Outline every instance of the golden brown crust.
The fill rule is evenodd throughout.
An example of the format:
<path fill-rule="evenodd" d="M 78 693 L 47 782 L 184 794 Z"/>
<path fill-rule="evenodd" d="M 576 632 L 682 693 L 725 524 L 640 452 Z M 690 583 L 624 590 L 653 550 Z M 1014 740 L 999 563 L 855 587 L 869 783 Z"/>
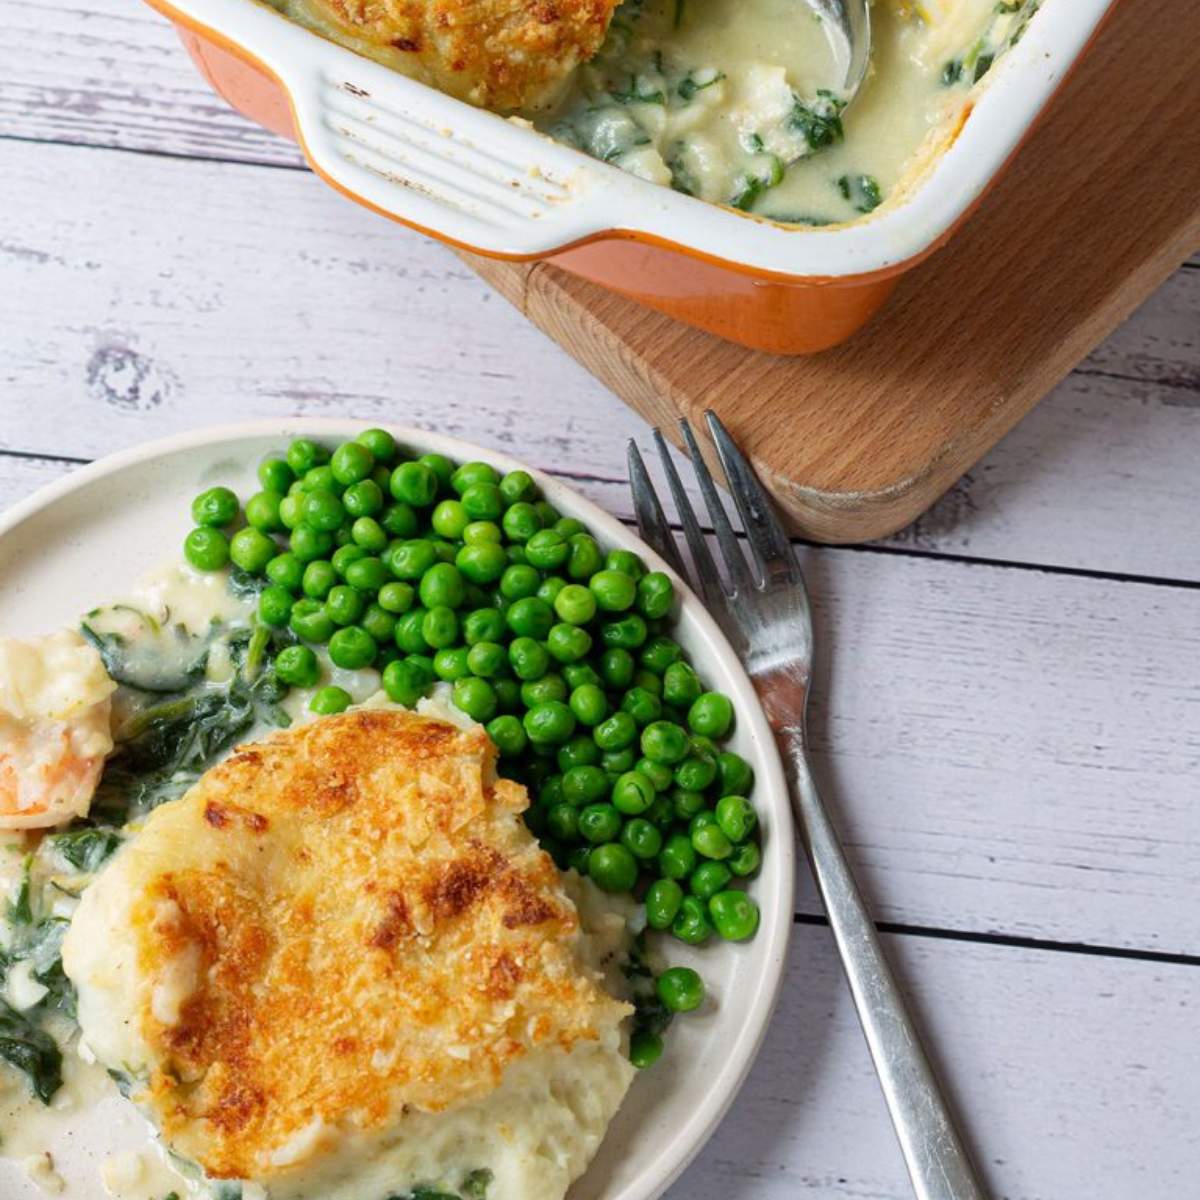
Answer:
<path fill-rule="evenodd" d="M 377 49 L 383 61 L 397 60 L 394 65 L 465 101 L 500 112 L 517 111 L 546 104 L 578 64 L 591 58 L 602 45 L 616 0 L 308 0 L 312 14 Z"/>
<path fill-rule="evenodd" d="M 527 802 L 522 788 L 493 776 L 494 749 L 484 733 L 402 712 L 360 709 L 249 745 L 209 773 L 181 800 L 156 812 L 132 848 L 128 864 L 140 892 L 132 911 L 140 976 L 153 982 L 184 980 L 182 1001 L 173 1010 L 149 989 L 139 1017 L 155 1065 L 147 1092 L 136 1098 L 153 1112 L 171 1148 L 199 1162 L 212 1177 L 269 1179 L 289 1165 L 288 1142 L 320 1125 L 368 1131 L 393 1123 L 407 1106 L 436 1113 L 491 1091 L 507 1064 L 537 1046 L 570 1047 L 612 1028 L 626 1010 L 580 969 L 573 947 L 579 921 L 550 859 L 539 850 L 518 817 Z"/>

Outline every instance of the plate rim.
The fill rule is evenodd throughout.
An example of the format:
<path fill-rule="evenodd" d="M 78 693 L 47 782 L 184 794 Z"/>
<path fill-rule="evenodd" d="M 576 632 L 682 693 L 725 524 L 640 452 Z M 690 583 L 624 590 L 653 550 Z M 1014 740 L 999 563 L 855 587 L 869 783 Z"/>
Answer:
<path fill-rule="evenodd" d="M 760 907 L 768 919 L 761 922 L 759 936 L 768 933 L 764 971 L 757 981 L 738 1035 L 715 1080 L 684 1126 L 673 1132 L 667 1145 L 610 1200 L 656 1200 L 672 1185 L 706 1145 L 731 1108 L 758 1056 L 782 988 L 795 909 L 796 851 L 795 829 L 781 757 L 761 704 L 740 659 L 711 615 L 684 579 L 623 522 L 567 484 L 503 451 L 417 426 L 350 418 L 322 417 L 287 417 L 205 426 L 145 441 L 96 459 L 39 488 L 0 514 L 0 542 L 43 512 L 89 486 L 126 469 L 177 454 L 270 437 L 286 440 L 299 436 L 343 439 L 371 428 L 385 428 L 403 446 L 425 452 L 442 453 L 459 461 L 484 460 L 506 470 L 527 470 L 550 502 L 583 520 L 610 543 L 633 549 L 672 579 L 685 606 L 739 689 L 739 721 L 748 720 L 762 763 L 755 763 L 756 776 L 779 801 L 771 804 L 774 834 L 764 851 L 779 859 L 778 893 Z M 593 1161 L 603 1152 L 603 1138 Z"/>

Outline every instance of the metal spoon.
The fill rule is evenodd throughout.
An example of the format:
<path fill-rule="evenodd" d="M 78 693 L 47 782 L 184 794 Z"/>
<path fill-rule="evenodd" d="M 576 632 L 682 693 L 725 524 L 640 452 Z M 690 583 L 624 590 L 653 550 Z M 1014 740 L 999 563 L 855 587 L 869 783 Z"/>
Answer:
<path fill-rule="evenodd" d="M 806 0 L 811 8 L 820 16 L 838 68 L 843 71 L 842 97 L 848 105 L 857 93 L 865 77 L 870 58 L 871 32 L 868 0 Z"/>

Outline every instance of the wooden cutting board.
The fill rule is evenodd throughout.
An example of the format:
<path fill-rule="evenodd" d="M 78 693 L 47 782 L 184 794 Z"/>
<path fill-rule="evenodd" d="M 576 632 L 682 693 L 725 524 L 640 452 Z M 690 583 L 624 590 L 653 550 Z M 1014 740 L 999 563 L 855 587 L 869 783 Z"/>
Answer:
<path fill-rule="evenodd" d="M 907 524 L 926 509 L 1200 246 L 1200 74 L 1193 55 L 1200 42 L 1200 6 L 1193 0 L 1125 0 L 1004 178 L 946 248 L 907 275 L 883 313 L 845 345 L 808 358 L 779 358 L 724 342 L 543 263 L 513 264 L 462 254 L 470 266 L 623 399 L 678 442 L 677 419 L 714 408 L 749 453 L 798 532 L 818 540 L 845 542 L 881 537 Z"/>

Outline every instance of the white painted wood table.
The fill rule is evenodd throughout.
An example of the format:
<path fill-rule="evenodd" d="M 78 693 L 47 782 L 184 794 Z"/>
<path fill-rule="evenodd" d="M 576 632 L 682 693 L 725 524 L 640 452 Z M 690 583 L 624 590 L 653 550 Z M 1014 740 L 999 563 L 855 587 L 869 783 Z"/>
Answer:
<path fill-rule="evenodd" d="M 819 766 L 852 855 L 995 1195 L 1024 1200 L 1180 1200 L 1200 1194 L 1200 453 L 1200 261 L 1183 269 L 926 517 L 882 546 L 805 550 L 825 652 L 815 721 Z M 341 415 L 435 427 L 523 456 L 628 518 L 623 442 L 645 425 L 439 246 L 352 207 L 304 171 L 295 149 L 237 118 L 200 83 L 164 23 L 133 0 L 0 0 L 0 507 L 92 458 L 152 437 L 219 421 L 298 414 Z M 767 1045 L 731 1116 L 671 1196 L 682 1200 L 908 1196 L 902 1165 L 810 885 L 801 882 L 789 978 Z"/>

